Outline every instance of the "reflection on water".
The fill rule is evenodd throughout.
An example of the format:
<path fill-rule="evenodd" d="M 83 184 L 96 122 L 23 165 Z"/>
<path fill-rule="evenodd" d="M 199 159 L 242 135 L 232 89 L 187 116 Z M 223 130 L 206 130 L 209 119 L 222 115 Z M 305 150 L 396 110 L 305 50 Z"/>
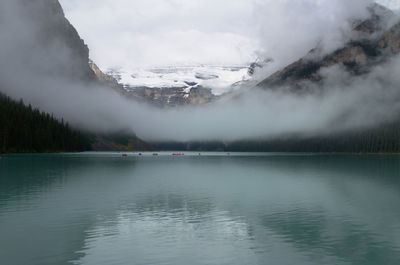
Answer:
<path fill-rule="evenodd" d="M 258 156 L 194 156 L 175 158 L 169 156 L 120 158 L 118 154 L 79 154 L 75 155 L 30 155 L 7 156 L 0 160 L 0 264 L 235 264 L 400 264 L 400 156 L 307 155 L 293 155 L 273 154 Z"/>

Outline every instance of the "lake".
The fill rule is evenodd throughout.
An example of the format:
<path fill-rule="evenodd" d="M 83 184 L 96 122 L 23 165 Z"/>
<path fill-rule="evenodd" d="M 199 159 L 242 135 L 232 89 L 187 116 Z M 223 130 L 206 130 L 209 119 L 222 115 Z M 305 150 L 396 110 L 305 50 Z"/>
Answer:
<path fill-rule="evenodd" d="M 187 153 L 183 156 L 174 156 L 170 153 L 161 153 L 157 156 L 147 153 L 128 153 L 128 157 L 122 157 L 121 153 L 82 153 L 78 154 L 22 155 L 5 155 L 0 160 L 0 265 L 114 264 L 167 265 L 227 264 L 232 265 L 270 264 L 275 265 L 329 264 L 390 265 L 400 264 L 400 155 L 349 155 L 218 153 Z"/>

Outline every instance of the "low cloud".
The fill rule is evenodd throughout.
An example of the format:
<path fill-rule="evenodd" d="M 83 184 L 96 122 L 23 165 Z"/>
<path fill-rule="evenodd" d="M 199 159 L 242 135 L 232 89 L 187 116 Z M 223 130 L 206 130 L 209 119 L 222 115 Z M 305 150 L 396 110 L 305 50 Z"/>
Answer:
<path fill-rule="evenodd" d="M 229 1 L 223 0 L 146 0 L 60 0 L 66 11 L 66 15 L 76 27 L 91 49 L 91 56 L 103 70 L 121 67 L 127 69 L 139 67 L 147 67 L 173 65 L 202 64 L 247 64 L 259 57 L 274 57 L 274 64 L 269 66 L 270 73 L 300 57 L 319 44 L 327 51 L 341 45 L 347 36 L 349 29 L 348 18 L 362 18 L 367 15 L 365 7 L 375 1 L 371 0 L 242 0 Z"/>
<path fill-rule="evenodd" d="M 27 102 L 68 121 L 76 127 L 97 132 L 111 132 L 123 129 L 129 129 L 145 140 L 173 140 L 177 141 L 200 140 L 233 140 L 259 138 L 271 138 L 292 134 L 307 136 L 326 134 L 355 129 L 366 128 L 397 118 L 399 111 L 400 58 L 397 56 L 383 65 L 375 67 L 368 75 L 355 77 L 349 75 L 340 67 L 322 68 L 321 73 L 326 79 L 319 93 L 303 95 L 296 95 L 285 92 L 285 88 L 264 91 L 256 88 L 246 88 L 246 91 L 232 98 L 202 107 L 185 107 L 163 110 L 130 101 L 109 88 L 75 80 L 71 80 L 70 76 L 76 75 L 72 66 L 76 64 L 74 54 L 61 42 L 46 44 L 46 50 L 37 35 L 38 28 L 27 17 L 21 17 L 19 2 L 10 0 L 1 2 L 0 10 L 7 10 L 0 19 L 0 91 L 17 99 L 22 98 Z M 51 71 L 54 69 L 65 69 L 62 71 Z"/>
<path fill-rule="evenodd" d="M 61 0 L 67 16 L 77 28 L 91 48 L 91 56 L 99 65 L 103 69 L 118 67 L 127 68 L 195 64 L 247 64 L 256 58 L 254 52 L 257 48 L 256 28 L 252 28 L 254 19 L 253 0 L 238 0 L 234 1 L 218 0 L 145 0 Z"/>

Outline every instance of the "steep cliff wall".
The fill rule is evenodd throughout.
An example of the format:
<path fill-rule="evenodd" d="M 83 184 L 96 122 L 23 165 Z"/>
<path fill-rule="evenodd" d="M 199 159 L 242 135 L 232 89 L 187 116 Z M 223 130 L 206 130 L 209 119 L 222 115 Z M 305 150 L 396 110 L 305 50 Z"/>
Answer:
<path fill-rule="evenodd" d="M 38 73 L 61 76 L 71 79 L 76 79 L 88 81 L 96 81 L 97 79 L 95 75 L 89 66 L 89 50 L 87 46 L 81 38 L 76 30 L 65 17 L 62 7 L 57 0 L 3 0 L 5 12 L 12 7 L 13 14 L 17 14 L 17 18 L 8 18 L 6 27 L 13 28 L 17 32 L 21 32 L 20 36 L 11 36 L 12 38 L 20 38 L 18 45 L 20 46 L 20 50 L 18 54 L 10 54 L 10 57 L 14 56 L 18 61 L 20 56 L 26 63 L 24 66 L 38 70 Z"/>
<path fill-rule="evenodd" d="M 90 135 L 95 135 L 101 138 L 104 133 L 101 127 L 91 126 L 84 126 L 89 120 L 106 115 L 106 111 L 102 112 L 101 100 L 114 95 L 108 90 L 115 90 L 119 87 L 98 70 L 89 59 L 89 49 L 76 30 L 65 17 L 60 3 L 56 0 L 1 0 L 0 5 L 0 91 L 17 100 L 21 98 L 39 109 L 53 114 L 59 119 L 63 118 L 71 123 L 76 128 L 88 130 Z M 135 149 L 142 142 L 132 133 L 126 136 L 130 144 L 129 149 Z M 113 123 L 108 124 L 107 133 L 111 134 L 108 138 L 112 139 L 112 132 L 118 130 Z M 90 108 L 91 104 L 96 105 L 96 112 Z M 14 130 L 20 130 L 19 126 L 12 124 Z M 82 117 L 78 122 L 74 119 L 78 116 Z M 96 94 L 104 95 L 99 98 Z M 73 102 L 79 98 L 84 99 Z"/>

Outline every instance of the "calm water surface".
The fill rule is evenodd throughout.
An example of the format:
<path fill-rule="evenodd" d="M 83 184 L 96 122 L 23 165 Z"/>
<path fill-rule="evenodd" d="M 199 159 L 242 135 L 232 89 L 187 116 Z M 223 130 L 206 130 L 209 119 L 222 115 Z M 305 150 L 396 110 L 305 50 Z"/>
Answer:
<path fill-rule="evenodd" d="M 153 157 L 150 153 L 142 156 L 131 154 L 126 158 L 117 153 L 85 153 L 81 154 L 35 155 L 20 155 L 4 156 L 0 161 L 0 265 L 115 264 L 138 264 L 142 265 L 161 264 L 181 265 L 214 264 L 218 265 L 285 264 L 325 264 L 400 265 L 400 156 L 253 154 L 195 154 L 176 157 L 166 154 Z"/>

